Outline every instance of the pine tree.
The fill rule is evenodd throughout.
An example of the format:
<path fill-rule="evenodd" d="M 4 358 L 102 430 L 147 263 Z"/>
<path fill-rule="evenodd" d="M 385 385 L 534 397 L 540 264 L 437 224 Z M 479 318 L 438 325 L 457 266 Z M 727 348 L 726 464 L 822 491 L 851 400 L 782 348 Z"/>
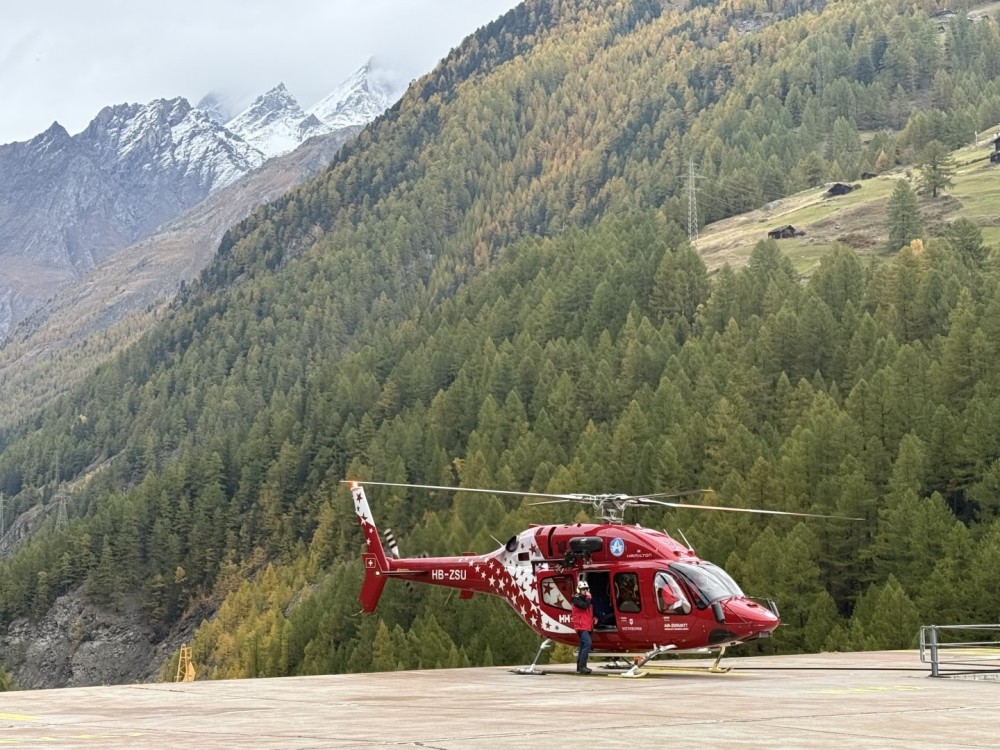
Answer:
<path fill-rule="evenodd" d="M 949 226 L 946 237 L 954 250 L 968 267 L 981 270 L 990 250 L 983 242 L 982 230 L 972 221 L 966 218 L 959 218 Z"/>
<path fill-rule="evenodd" d="M 803 644 L 806 651 L 811 652 L 818 652 L 823 650 L 835 627 L 841 623 L 834 600 L 827 591 L 822 590 L 817 593 L 808 609 L 804 625 L 802 629 Z"/>
<path fill-rule="evenodd" d="M 952 186 L 952 178 L 956 171 L 956 166 L 950 150 L 946 145 L 937 140 L 932 140 L 924 147 L 917 165 L 919 172 L 918 182 L 919 190 L 924 193 L 929 193 L 935 199 L 940 191 Z"/>
<path fill-rule="evenodd" d="M 972 569 L 972 558 L 979 546 L 972 543 L 968 530 L 961 522 L 955 521 L 942 541 L 943 554 L 937 559 L 933 572 L 918 586 L 916 601 L 923 623 L 936 623 L 957 624 L 975 619 L 968 607 L 968 602 L 975 601 L 969 574 Z"/>
<path fill-rule="evenodd" d="M 102 544 L 101 552 L 97 564 L 93 569 L 87 579 L 86 586 L 87 596 L 96 604 L 109 607 L 116 612 L 121 605 L 123 596 L 122 581 L 122 572 L 115 558 L 109 539 L 106 537 Z"/>
<path fill-rule="evenodd" d="M 873 585 L 861 598 L 851 620 L 850 629 L 852 647 L 857 650 L 907 649 L 916 646 L 920 624 L 920 618 L 916 607 L 894 576 L 890 575 L 884 585 Z"/>
<path fill-rule="evenodd" d="M 913 239 L 921 237 L 923 233 L 923 226 L 919 208 L 916 197 L 906 181 L 898 180 L 888 202 L 888 231 L 889 235 L 887 249 L 893 252 L 910 243 Z"/>
<path fill-rule="evenodd" d="M 372 658 L 371 671 L 394 671 L 398 665 L 398 658 L 392 636 L 384 621 L 380 619 L 372 645 Z"/>

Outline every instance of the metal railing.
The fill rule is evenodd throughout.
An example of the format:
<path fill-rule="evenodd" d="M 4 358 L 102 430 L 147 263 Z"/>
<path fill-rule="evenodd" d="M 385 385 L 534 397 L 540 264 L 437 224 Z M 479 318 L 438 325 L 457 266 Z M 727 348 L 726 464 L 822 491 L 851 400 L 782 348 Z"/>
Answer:
<path fill-rule="evenodd" d="M 982 624 L 978 625 L 943 625 L 921 626 L 919 634 L 921 663 L 930 664 L 931 677 L 971 676 L 987 678 L 993 675 L 1000 677 L 1000 624 Z"/>

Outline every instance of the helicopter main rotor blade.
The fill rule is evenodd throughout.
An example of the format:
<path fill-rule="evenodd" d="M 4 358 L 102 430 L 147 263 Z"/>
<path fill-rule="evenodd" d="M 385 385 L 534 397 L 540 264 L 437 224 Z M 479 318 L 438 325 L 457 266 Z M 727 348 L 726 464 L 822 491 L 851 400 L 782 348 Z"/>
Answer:
<path fill-rule="evenodd" d="M 557 499 L 545 500 L 529 503 L 531 506 L 539 505 L 576 502 L 575 503 L 591 505 L 593 502 L 590 497 L 584 496 L 568 496 L 566 497 L 561 497 Z"/>
<path fill-rule="evenodd" d="M 707 494 L 714 491 L 706 489 L 695 489 L 686 491 L 657 493 L 626 496 L 630 499 L 634 499 L 638 500 L 656 498 L 685 497 Z"/>
<path fill-rule="evenodd" d="M 693 490 L 684 492 L 658 493 L 643 495 L 604 495 L 578 494 L 561 494 L 477 488 L 355 480 L 342 480 L 341 484 L 352 484 L 458 492 L 464 492 L 522 497 L 546 498 L 531 505 L 537 505 L 569 502 L 590 505 L 608 503 L 637 506 L 647 504 L 654 504 L 668 507 L 750 513 L 757 514 L 864 521 L 863 518 L 796 512 L 741 508 L 711 505 L 673 502 L 656 499 L 662 497 L 682 497 L 703 494 L 708 490 Z"/>
<path fill-rule="evenodd" d="M 713 510 L 773 515 L 850 520 L 862 521 L 864 518 L 821 514 L 742 508 L 686 503 L 678 503 L 651 499 L 647 497 L 639 500 L 640 505 L 643 499 L 650 503 L 675 508 L 684 508 L 706 510 Z"/>
<path fill-rule="evenodd" d="M 559 501 L 579 501 L 582 497 L 575 495 L 551 494 L 526 491 L 517 491 L 476 488 L 442 486 L 430 485 L 354 480 L 340 480 L 344 484 L 352 484 L 435 490 L 454 492 L 470 492 L 497 495 L 506 495 L 524 497 L 532 497 L 553 498 Z"/>

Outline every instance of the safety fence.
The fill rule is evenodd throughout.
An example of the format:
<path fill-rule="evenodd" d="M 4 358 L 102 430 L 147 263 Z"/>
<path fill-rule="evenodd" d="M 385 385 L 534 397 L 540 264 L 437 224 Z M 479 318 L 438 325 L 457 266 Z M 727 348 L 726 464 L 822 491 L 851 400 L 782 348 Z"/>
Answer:
<path fill-rule="evenodd" d="M 936 625 L 920 627 L 920 662 L 930 665 L 931 677 L 960 677 L 980 679 L 1000 679 L 1000 624 L 982 624 L 978 625 Z"/>

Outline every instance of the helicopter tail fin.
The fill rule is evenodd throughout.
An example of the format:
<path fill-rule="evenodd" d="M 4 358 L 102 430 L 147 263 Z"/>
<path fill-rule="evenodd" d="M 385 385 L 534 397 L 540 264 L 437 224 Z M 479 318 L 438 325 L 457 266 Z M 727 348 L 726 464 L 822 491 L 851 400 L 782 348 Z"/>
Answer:
<path fill-rule="evenodd" d="M 386 582 L 385 572 L 389 570 L 390 566 L 377 529 L 374 522 L 363 488 L 360 484 L 352 483 L 351 490 L 356 513 L 365 539 L 367 551 L 362 554 L 364 569 L 364 578 L 359 598 L 363 612 L 373 612 L 376 608 Z"/>

